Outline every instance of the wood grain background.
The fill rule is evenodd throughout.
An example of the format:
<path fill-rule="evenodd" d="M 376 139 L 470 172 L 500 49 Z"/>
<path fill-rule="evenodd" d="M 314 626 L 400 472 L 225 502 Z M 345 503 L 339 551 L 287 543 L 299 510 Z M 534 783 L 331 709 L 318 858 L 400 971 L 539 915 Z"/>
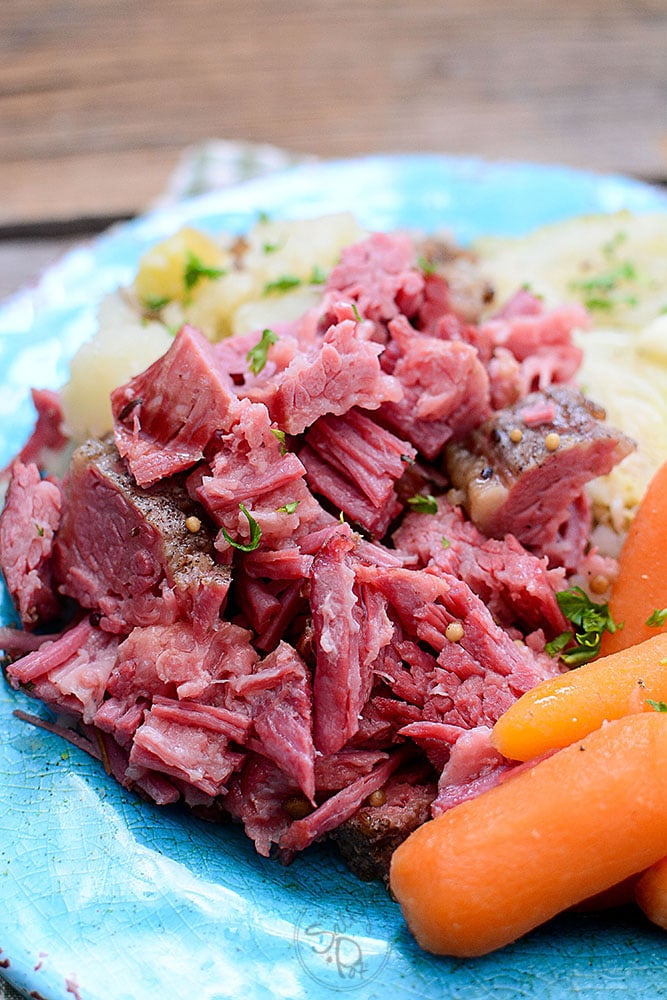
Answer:
<path fill-rule="evenodd" d="M 140 212 L 162 190 L 184 147 L 214 137 L 272 143 L 293 151 L 332 158 L 373 152 L 436 151 L 554 162 L 663 180 L 667 177 L 667 0 L 421 0 L 94 0 L 0 0 L 0 233 L 6 238 L 73 232 L 101 220 Z M 0 268 L 7 263 L 0 245 Z"/>

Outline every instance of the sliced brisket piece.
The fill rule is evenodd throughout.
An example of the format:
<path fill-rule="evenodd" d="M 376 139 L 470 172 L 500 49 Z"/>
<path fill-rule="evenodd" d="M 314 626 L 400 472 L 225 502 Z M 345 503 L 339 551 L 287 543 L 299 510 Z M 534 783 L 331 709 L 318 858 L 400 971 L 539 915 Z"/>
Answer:
<path fill-rule="evenodd" d="M 366 339 L 363 328 L 367 325 L 346 319 L 329 328 L 321 340 L 303 353 L 298 353 L 288 367 L 274 377 L 272 391 L 262 394 L 274 422 L 287 434 L 300 434 L 320 417 L 329 414 L 341 415 L 356 406 L 366 409 L 376 410 L 383 401 L 398 401 L 402 396 L 402 389 L 397 380 L 382 371 L 378 358 L 383 349 L 382 345 Z"/>
<path fill-rule="evenodd" d="M 301 460 L 306 467 L 308 481 L 312 490 L 323 495 L 350 519 L 375 536 L 382 537 L 386 532 L 390 523 L 402 511 L 394 487 L 416 455 L 412 446 L 378 425 L 365 414 L 353 409 L 342 417 L 328 416 L 319 419 L 308 431 L 305 437 L 306 445 L 300 453 Z"/>
<path fill-rule="evenodd" d="M 412 512 L 406 516 L 393 536 L 394 544 L 399 551 L 417 556 L 419 566 L 432 565 L 440 571 L 463 580 L 483 601 L 495 619 L 504 626 L 517 626 L 524 632 L 543 628 L 551 635 L 564 631 L 568 625 L 556 601 L 556 592 L 563 587 L 563 571 L 548 569 L 545 558 L 540 559 L 521 545 L 512 534 L 500 539 L 486 538 L 473 523 L 465 519 L 461 508 L 451 505 L 443 498 L 438 498 L 438 514 L 427 516 Z"/>
<path fill-rule="evenodd" d="M 394 493 L 385 505 L 375 506 L 362 491 L 357 484 L 344 476 L 330 463 L 306 444 L 299 452 L 299 457 L 305 468 L 308 485 L 313 492 L 325 498 L 351 521 L 361 527 L 376 539 L 385 535 L 390 525 L 404 508 Z"/>
<path fill-rule="evenodd" d="M 513 765 L 502 756 L 491 743 L 491 727 L 482 725 L 463 732 L 452 748 L 450 757 L 442 771 L 438 785 L 438 794 L 432 804 L 431 811 L 434 817 L 440 815 L 450 808 L 462 802 L 475 797 L 498 784 L 502 777 Z"/>
<path fill-rule="evenodd" d="M 362 317 L 384 324 L 400 313 L 410 317 L 415 315 L 422 303 L 424 286 L 424 276 L 415 266 L 415 246 L 409 237 L 396 234 L 377 233 L 358 243 L 343 249 L 339 263 L 331 272 L 326 284 L 326 292 L 336 292 L 342 300 L 355 302 Z"/>
<path fill-rule="evenodd" d="M 465 492 L 465 504 L 472 520 L 485 535 L 500 538 L 511 533 L 538 555 L 548 555 L 552 547 L 568 530 L 574 541 L 565 563 L 566 570 L 574 569 L 583 555 L 583 543 L 588 534 L 589 523 L 581 499 L 586 483 L 597 476 L 606 474 L 633 450 L 634 444 L 629 438 L 604 423 L 605 411 L 570 387 L 558 386 L 543 392 L 533 393 L 513 406 L 498 412 L 473 432 L 464 443 L 450 443 L 446 453 L 447 469 L 454 485 Z M 584 514 L 584 529 L 576 533 L 568 523 L 573 517 L 580 519 Z"/>
<path fill-rule="evenodd" d="M 287 642 L 281 642 L 275 650 L 264 658 L 253 673 L 231 679 L 228 686 L 230 692 L 243 706 L 252 719 L 253 731 L 247 743 L 253 749 L 272 760 L 301 790 L 310 802 L 314 804 L 315 788 L 315 751 L 313 743 L 311 709 L 312 699 L 310 675 L 306 665 L 296 651 Z"/>
<path fill-rule="evenodd" d="M 116 661 L 107 686 L 108 693 L 115 698 L 125 700 L 128 705 L 139 699 L 149 700 L 156 695 L 229 706 L 225 697 L 227 689 L 224 681 L 251 673 L 259 657 L 251 643 L 252 636 L 249 631 L 227 621 L 218 622 L 215 628 L 202 632 L 187 621 L 177 621 L 169 624 L 134 628 L 128 637 L 120 644 Z"/>
<path fill-rule="evenodd" d="M 93 626 L 88 619 L 83 619 L 80 623 L 7 667 L 7 674 L 13 686 L 26 685 L 31 695 L 43 701 L 57 711 L 70 714 L 89 723 L 102 702 L 108 680 L 116 658 L 118 638 Z"/>
<path fill-rule="evenodd" d="M 224 528 L 232 539 L 246 545 L 250 537 L 250 521 L 239 505 L 243 504 L 260 529 L 262 546 L 276 547 L 292 537 L 301 520 L 301 507 L 306 514 L 311 497 L 302 479 L 306 470 L 295 454 L 285 451 L 272 425 L 265 405 L 244 400 L 239 401 L 235 420 L 226 433 L 216 434 L 212 443 L 208 469 L 200 467 L 188 478 L 188 487 L 192 495 L 203 504 L 217 524 Z M 231 543 L 221 534 L 216 545 L 220 551 L 229 549 Z"/>
<path fill-rule="evenodd" d="M 423 773 L 407 774 L 401 773 L 391 777 L 379 793 L 377 803 L 366 802 L 347 820 L 331 832 L 331 837 L 349 868 L 363 881 L 381 880 L 388 886 L 389 866 L 393 852 L 415 829 L 431 818 L 431 805 L 436 795 L 437 787 L 435 781 L 428 781 Z"/>
<path fill-rule="evenodd" d="M 382 363 L 399 383 L 403 391 L 401 399 L 382 403 L 380 418 L 399 435 L 407 439 L 428 459 L 434 459 L 449 439 L 464 437 L 490 413 L 490 392 L 488 375 L 475 348 L 461 341 L 441 339 L 424 335 L 414 330 L 402 315 L 390 323 L 392 342 Z"/>
<path fill-rule="evenodd" d="M 536 390 L 545 390 L 552 384 L 569 382 L 577 372 L 583 356 L 582 350 L 573 343 L 572 334 L 575 329 L 588 329 L 591 324 L 590 316 L 582 306 L 577 304 L 561 305 L 546 311 L 542 303 L 526 292 L 517 294 L 499 315 L 481 325 L 481 334 L 489 339 L 494 346 L 507 348 L 522 365 L 523 394 Z"/>
<path fill-rule="evenodd" d="M 250 729 L 250 722 L 246 717 L 221 708 L 156 697 L 135 734 L 129 758 L 128 778 L 133 778 L 133 768 L 146 768 L 184 781 L 211 796 L 226 794 L 229 779 L 242 763 L 244 755 L 230 747 L 230 742 L 242 742 Z"/>
<path fill-rule="evenodd" d="M 116 442 L 120 455 L 125 457 L 137 482 L 145 487 L 189 468 L 202 458 L 207 445 L 216 431 L 227 432 L 238 409 L 238 401 L 233 393 L 231 379 L 218 365 L 213 347 L 202 333 L 186 325 L 177 335 L 167 353 L 125 385 L 114 390 L 111 396 Z"/>
<path fill-rule="evenodd" d="M 63 517 L 54 548 L 54 576 L 60 592 L 76 599 L 82 606 L 100 612 L 103 629 L 128 634 L 135 625 L 169 624 L 180 618 L 190 617 L 196 627 L 206 629 L 214 625 L 225 602 L 230 580 L 229 568 L 217 564 L 210 532 L 203 522 L 197 532 L 188 531 L 186 518 L 200 514 L 178 478 L 145 490 L 136 486 L 111 441 L 88 441 L 74 453 L 64 485 Z"/>
<path fill-rule="evenodd" d="M 46 623 L 58 616 L 61 609 L 61 601 L 54 587 L 52 575 L 52 558 L 54 538 L 60 522 L 62 503 L 61 490 L 55 482 L 41 478 L 37 465 L 16 460 L 13 464 L 11 477 L 4 508 L 0 517 L 0 567 L 23 627 L 30 629 L 41 623 Z"/>
<path fill-rule="evenodd" d="M 254 842 L 257 853 L 269 858 L 272 846 L 278 843 L 293 821 L 291 806 L 294 802 L 302 804 L 303 797 L 293 779 L 289 778 L 268 758 L 248 751 L 239 773 L 233 776 L 224 803 L 231 816 L 243 823 L 246 835 Z"/>
<path fill-rule="evenodd" d="M 362 673 L 362 651 L 360 647 L 360 607 L 354 588 L 355 580 L 354 537 L 348 525 L 339 525 L 319 549 L 313 561 L 311 573 L 310 600 L 316 650 L 316 667 L 313 688 L 314 714 L 314 741 L 317 750 L 326 755 L 339 751 L 358 728 L 360 714 L 370 691 L 373 672 L 368 668 Z"/>
<path fill-rule="evenodd" d="M 326 416 L 318 420 L 308 431 L 305 438 L 311 449 L 355 484 L 376 508 L 389 503 L 394 495 L 394 486 L 404 473 L 406 466 L 414 460 L 416 453 L 412 446 L 380 426 L 367 415 L 356 409 L 352 409 L 342 417 Z"/>
<path fill-rule="evenodd" d="M 321 805 L 305 817 L 295 820 L 281 838 L 279 846 L 288 851 L 300 851 L 339 826 L 353 815 L 368 796 L 382 788 L 396 770 L 404 764 L 413 753 L 412 748 L 402 748 L 395 751 L 366 775 L 357 779 L 330 797 Z"/>

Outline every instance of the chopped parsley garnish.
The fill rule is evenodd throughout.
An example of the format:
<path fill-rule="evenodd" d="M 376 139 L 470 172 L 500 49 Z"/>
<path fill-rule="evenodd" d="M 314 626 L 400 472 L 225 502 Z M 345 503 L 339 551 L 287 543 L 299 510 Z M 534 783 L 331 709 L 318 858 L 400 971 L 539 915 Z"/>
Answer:
<path fill-rule="evenodd" d="M 44 537 L 45 531 L 44 527 L 40 525 L 37 523 L 35 523 L 35 528 L 38 536 L 40 537 Z"/>
<path fill-rule="evenodd" d="M 601 272 L 575 280 L 571 284 L 572 290 L 581 293 L 583 304 L 591 311 L 610 311 L 619 306 L 637 306 L 637 297 L 632 292 L 632 285 L 638 281 L 640 276 L 635 265 L 630 260 L 620 260 L 617 252 L 627 237 L 625 233 L 619 232 L 602 246 L 602 250 L 607 266 Z"/>
<path fill-rule="evenodd" d="M 327 275 L 323 269 L 317 265 L 315 265 L 312 270 L 309 279 L 309 284 L 314 285 L 320 285 L 325 283 L 327 279 Z"/>
<path fill-rule="evenodd" d="M 662 609 L 655 609 L 646 621 L 645 624 L 650 627 L 659 627 L 665 624 L 667 620 L 667 607 Z"/>
<path fill-rule="evenodd" d="M 277 428 L 270 428 L 271 432 L 281 445 L 281 455 L 285 454 L 287 449 L 286 446 L 286 435 L 284 430 Z"/>
<path fill-rule="evenodd" d="M 663 701 L 656 701 L 652 699 L 646 699 L 646 704 L 656 711 L 663 713 L 667 713 L 667 704 Z"/>
<path fill-rule="evenodd" d="M 249 512 L 243 503 L 239 503 L 239 508 L 247 519 L 250 531 L 250 539 L 248 543 L 241 543 L 233 540 L 224 527 L 220 528 L 223 535 L 230 545 L 241 551 L 250 552 L 258 548 L 261 537 L 261 528 Z"/>
<path fill-rule="evenodd" d="M 185 287 L 190 292 L 202 279 L 210 279 L 214 280 L 224 276 L 226 270 L 205 265 L 198 256 L 191 251 L 187 251 L 183 279 Z"/>
<path fill-rule="evenodd" d="M 263 295 L 281 294 L 291 290 L 302 285 L 303 283 L 302 279 L 293 275 L 284 275 L 274 281 L 268 283 L 264 286 Z"/>
<path fill-rule="evenodd" d="M 360 314 L 356 302 L 351 303 L 351 304 L 354 317 L 357 322 L 362 322 L 362 318 Z"/>
<path fill-rule="evenodd" d="M 273 243 L 265 242 L 262 247 L 264 253 L 269 254 L 274 253 L 280 249 L 281 245 L 280 243 Z"/>
<path fill-rule="evenodd" d="M 283 512 L 287 514 L 294 514 L 300 502 L 301 501 L 295 500 L 297 501 L 291 501 L 276 509 L 279 512 Z"/>
<path fill-rule="evenodd" d="M 437 272 L 437 264 L 433 261 L 424 256 L 420 256 L 417 261 L 418 268 L 426 275 L 431 275 Z"/>
<path fill-rule="evenodd" d="M 162 297 L 150 297 L 144 300 L 144 307 L 148 313 L 159 313 L 171 300 L 167 295 Z"/>
<path fill-rule="evenodd" d="M 441 541 L 442 548 L 445 550 L 449 548 L 451 545 L 451 541 L 444 536 L 442 536 Z"/>
<path fill-rule="evenodd" d="M 562 612 L 575 628 L 571 631 L 563 632 L 545 646 L 545 651 L 552 656 L 560 655 L 564 663 L 573 668 L 591 660 L 599 653 L 602 636 L 605 631 L 613 634 L 620 626 L 615 623 L 607 604 L 593 602 L 579 586 L 556 594 L 557 601 Z"/>
<path fill-rule="evenodd" d="M 413 510 L 419 513 L 430 514 L 436 514 L 438 510 L 437 500 L 431 495 L 417 494 L 407 499 L 407 502 Z"/>
<path fill-rule="evenodd" d="M 267 361 L 269 347 L 278 341 L 278 336 L 271 329 L 264 329 L 261 337 L 258 343 L 246 353 L 246 358 L 251 372 L 255 375 L 259 374 L 265 366 Z"/>

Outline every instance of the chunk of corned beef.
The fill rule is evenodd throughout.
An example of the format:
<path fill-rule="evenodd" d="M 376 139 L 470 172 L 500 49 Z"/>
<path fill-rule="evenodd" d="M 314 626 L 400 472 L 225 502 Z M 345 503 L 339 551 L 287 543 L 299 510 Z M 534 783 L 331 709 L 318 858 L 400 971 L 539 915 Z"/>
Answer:
<path fill-rule="evenodd" d="M 144 487 L 190 468 L 203 457 L 207 445 L 216 431 L 227 432 L 235 417 L 238 405 L 230 377 L 219 367 L 214 349 L 205 336 L 191 326 L 185 326 L 180 331 L 168 351 L 148 368 L 111 394 L 115 438 L 120 455 L 125 458 L 136 481 Z"/>
<path fill-rule="evenodd" d="M 28 686 L 30 694 L 61 712 L 66 712 L 89 723 L 102 702 L 107 682 L 115 661 L 119 639 L 93 626 L 88 619 L 83 619 L 80 623 L 7 667 L 7 674 L 13 686 Z"/>
<path fill-rule="evenodd" d="M 255 632 L 254 645 L 265 653 L 274 650 L 282 638 L 287 635 L 296 617 L 307 610 L 307 602 L 302 593 L 302 580 L 290 582 L 253 579 L 244 573 L 242 561 L 236 568 L 234 593 L 236 601 L 241 609 L 237 620 L 247 622 Z"/>
<path fill-rule="evenodd" d="M 417 245 L 418 259 L 426 263 L 425 284 L 425 306 L 420 313 L 420 319 L 429 300 L 438 297 L 445 305 L 436 310 L 435 319 L 444 314 L 452 314 L 469 324 L 477 324 L 493 299 L 495 294 L 492 284 L 480 269 L 478 256 L 473 252 L 443 237 L 429 237 Z M 445 293 L 439 287 L 434 293 L 433 286 L 445 285 Z"/>
<path fill-rule="evenodd" d="M 36 412 L 36 420 L 32 431 L 28 439 L 14 459 L 25 465 L 32 463 L 43 469 L 50 464 L 51 460 L 62 453 L 69 441 L 64 429 L 64 419 L 60 394 L 54 390 L 33 388 L 30 393 Z M 5 478 L 11 471 L 13 462 L 0 472 L 0 479 Z"/>
<path fill-rule="evenodd" d="M 316 667 L 313 688 L 314 714 L 314 743 L 319 752 L 329 754 L 337 752 L 358 729 L 359 715 L 370 691 L 372 671 L 362 677 L 360 661 L 360 628 L 358 599 L 354 591 L 355 577 L 354 551 L 355 543 L 349 526 L 341 525 L 327 540 L 314 557 L 311 571 L 310 600 L 316 651 Z"/>
<path fill-rule="evenodd" d="M 288 851 L 300 851 L 339 826 L 353 815 L 369 795 L 382 788 L 398 768 L 405 764 L 412 752 L 409 748 L 402 748 L 395 751 L 366 775 L 357 779 L 330 797 L 321 805 L 305 817 L 295 820 L 280 839 L 280 847 Z"/>
<path fill-rule="evenodd" d="M 281 642 L 276 649 L 262 660 L 253 673 L 230 679 L 228 687 L 231 696 L 241 703 L 252 719 L 253 731 L 246 742 L 248 746 L 272 760 L 301 790 L 310 802 L 314 804 L 315 788 L 315 751 L 313 742 L 311 708 L 312 698 L 310 675 L 306 665 L 296 651 L 287 642 Z"/>
<path fill-rule="evenodd" d="M 269 858 L 272 846 L 278 844 L 294 819 L 290 812 L 293 802 L 302 805 L 302 796 L 293 779 L 289 778 L 268 758 L 248 752 L 239 773 L 232 777 L 225 800 L 225 805 L 231 815 L 243 824 L 246 835 L 254 842 L 257 853 Z"/>
<path fill-rule="evenodd" d="M 360 526 L 372 536 L 380 538 L 386 533 L 390 525 L 401 512 L 404 507 L 394 494 L 385 505 L 375 506 L 355 483 L 340 473 L 320 455 L 306 444 L 299 452 L 299 457 L 306 470 L 308 485 L 312 491 L 324 497 L 354 523 Z"/>
<path fill-rule="evenodd" d="M 321 418 L 309 429 L 305 437 L 306 445 L 299 454 L 307 472 L 307 479 L 312 490 L 323 495 L 349 518 L 374 536 L 383 537 L 391 522 L 401 511 L 394 487 L 416 454 L 413 448 L 357 410 L 353 410 L 341 417 L 328 416 Z"/>
<path fill-rule="evenodd" d="M 272 426 L 266 406 L 245 400 L 239 401 L 236 419 L 227 433 L 216 436 L 207 474 L 206 468 L 196 470 L 187 481 L 189 490 L 233 540 L 243 544 L 249 544 L 251 527 L 248 515 L 255 521 L 261 534 L 262 546 L 276 546 L 292 537 L 300 522 L 302 503 L 304 514 L 312 497 L 302 480 L 306 470 L 295 454 L 285 451 Z M 219 551 L 229 550 L 232 544 L 220 533 L 216 545 Z M 241 503 L 246 508 L 247 514 L 240 508 Z"/>
<path fill-rule="evenodd" d="M 588 329 L 591 325 L 591 318 L 583 306 L 576 304 L 560 305 L 547 311 L 541 302 L 532 296 L 523 295 L 508 304 L 505 311 L 482 324 L 481 332 L 490 338 L 495 347 L 502 346 L 509 350 L 522 365 L 523 396 L 532 391 L 547 389 L 552 384 L 569 382 L 576 373 L 581 363 L 583 352 L 573 341 L 572 334 L 575 329 Z"/>
<path fill-rule="evenodd" d="M 61 611 L 61 602 L 54 588 L 52 572 L 52 558 L 54 538 L 61 519 L 62 499 L 59 486 L 53 481 L 41 478 L 37 465 L 16 460 L 12 466 L 12 473 L 4 508 L 0 517 L 0 567 L 23 627 L 30 629 L 54 619 Z"/>
<path fill-rule="evenodd" d="M 200 529 L 192 533 L 185 524 L 189 516 L 201 515 L 178 478 L 145 490 L 137 487 L 120 459 L 112 441 L 89 441 L 75 451 L 64 484 L 64 502 L 61 526 L 54 547 L 54 578 L 60 592 L 77 600 L 82 606 L 99 612 L 103 629 L 128 634 L 135 625 L 168 624 L 180 618 L 190 618 L 197 628 L 208 629 L 215 624 L 226 599 L 230 578 L 229 567 L 217 564 L 210 531 L 200 518 Z"/>
<path fill-rule="evenodd" d="M 420 567 L 429 565 L 446 574 L 463 580 L 483 601 L 497 622 L 507 627 L 515 626 L 528 631 L 543 628 L 553 635 L 564 631 L 568 626 L 556 599 L 556 592 L 563 587 L 563 570 L 549 570 L 545 558 L 539 558 L 524 548 L 512 534 L 500 539 L 489 539 L 471 522 L 465 519 L 461 508 L 451 505 L 443 498 L 438 498 L 438 512 L 430 516 L 413 512 L 406 516 L 392 538 L 397 550 L 416 556 Z"/>
<path fill-rule="evenodd" d="M 128 777 L 133 778 L 133 768 L 146 768 L 180 779 L 211 796 L 226 794 L 229 778 L 243 762 L 243 754 L 229 746 L 231 742 L 243 742 L 250 728 L 250 720 L 244 716 L 219 707 L 203 705 L 195 702 L 176 701 L 156 696 L 135 734 L 129 757 Z"/>
<path fill-rule="evenodd" d="M 436 782 L 428 779 L 422 767 L 421 772 L 409 773 L 401 772 L 392 776 L 379 792 L 378 801 L 372 804 L 367 801 L 348 819 L 331 832 L 331 837 L 349 868 L 363 881 L 381 880 L 388 885 L 389 867 L 392 854 L 408 835 L 431 818 L 430 807 L 436 793 Z"/>
<path fill-rule="evenodd" d="M 477 726 L 462 733 L 452 748 L 450 757 L 441 774 L 438 785 L 438 793 L 430 808 L 433 817 L 441 815 L 450 808 L 462 802 L 475 797 L 498 784 L 504 775 L 513 765 L 502 756 L 491 743 L 491 728 L 487 726 Z"/>
<path fill-rule="evenodd" d="M 583 555 L 583 544 L 589 532 L 590 522 L 583 493 L 586 483 L 595 477 L 606 474 L 634 449 L 634 444 L 628 437 L 605 424 L 605 411 L 572 388 L 558 385 L 543 393 L 533 393 L 513 406 L 498 412 L 473 432 L 465 442 L 448 444 L 446 458 L 448 471 L 454 485 L 464 491 L 466 507 L 472 520 L 485 535 L 499 538 L 511 532 L 527 547 L 539 555 L 549 555 L 550 548 L 570 530 L 570 552 L 561 551 L 566 569 L 574 570 Z M 567 524 L 573 518 L 584 521 L 581 530 Z"/>
<path fill-rule="evenodd" d="M 202 632 L 186 620 L 167 624 L 135 628 L 119 645 L 116 662 L 109 678 L 107 689 L 110 695 L 129 704 L 140 698 L 149 700 L 155 695 L 221 705 L 226 705 L 226 681 L 231 678 L 250 674 L 259 657 L 251 643 L 252 634 L 232 622 L 222 621 L 213 629 Z"/>
<path fill-rule="evenodd" d="M 414 316 L 422 303 L 424 287 L 424 276 L 415 266 L 415 246 L 407 235 L 374 233 L 365 240 L 343 249 L 338 265 L 331 271 L 325 287 L 326 292 L 336 292 L 342 299 L 356 302 L 360 315 L 376 322 L 385 323 L 401 313 L 409 317 Z"/>
<path fill-rule="evenodd" d="M 372 410 L 376 409 L 385 401 L 398 401 L 402 396 L 402 389 L 397 380 L 382 371 L 378 358 L 383 349 L 381 345 L 365 338 L 362 334 L 364 325 L 350 319 L 345 319 L 329 328 L 322 339 L 311 348 L 296 355 L 288 367 L 274 377 L 271 394 L 263 393 L 263 398 L 276 425 L 289 434 L 298 435 L 319 418 L 327 414 L 341 415 L 356 406 Z"/>
<path fill-rule="evenodd" d="M 373 679 L 373 662 L 391 638 L 392 630 L 386 614 L 385 604 L 356 584 L 355 570 L 361 565 L 354 555 L 355 541 L 348 525 L 339 525 L 317 552 L 312 565 L 310 591 L 310 601 L 316 651 L 316 665 L 313 689 L 315 746 L 322 754 L 336 753 L 358 731 L 361 712 L 370 692 Z"/>
<path fill-rule="evenodd" d="M 490 409 L 489 378 L 475 348 L 460 341 L 447 341 L 424 335 L 414 330 L 403 316 L 390 323 L 393 351 L 386 354 L 392 358 L 391 372 L 403 389 L 402 399 L 383 403 L 380 410 L 381 420 L 399 434 L 406 438 L 428 459 L 434 459 L 449 439 L 463 437 L 488 416 Z"/>

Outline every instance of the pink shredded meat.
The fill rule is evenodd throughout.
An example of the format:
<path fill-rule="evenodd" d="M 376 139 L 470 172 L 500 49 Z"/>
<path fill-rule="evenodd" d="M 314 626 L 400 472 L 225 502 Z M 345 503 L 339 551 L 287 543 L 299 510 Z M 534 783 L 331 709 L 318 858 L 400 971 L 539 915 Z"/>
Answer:
<path fill-rule="evenodd" d="M 627 455 L 633 444 L 604 423 L 599 409 L 570 386 L 580 359 L 571 331 L 588 325 L 584 312 L 569 306 L 547 312 L 538 299 L 522 290 L 490 319 L 479 320 L 490 289 L 481 277 L 475 288 L 471 256 L 460 269 L 434 245 L 437 274 L 422 273 L 419 247 L 409 237 L 375 234 L 344 251 L 316 306 L 294 323 L 277 325 L 263 365 L 251 370 L 247 354 L 261 340 L 258 331 L 212 345 L 197 330 L 184 326 L 164 356 L 112 394 L 114 438 L 83 443 L 74 453 L 62 483 L 41 476 L 37 464 L 16 460 L 0 522 L 0 566 L 24 630 L 0 629 L 0 641 L 11 658 L 7 679 L 68 718 L 69 723 L 40 721 L 100 759 L 116 780 L 161 804 L 179 801 L 213 818 L 223 815 L 241 824 L 261 855 L 289 858 L 318 839 L 332 837 L 362 877 L 385 877 L 392 849 L 420 823 L 499 781 L 513 767 L 489 745 L 490 727 L 518 696 L 562 667 L 544 651 L 546 640 L 568 627 L 556 599 L 572 571 L 614 573 L 614 562 L 586 549 L 591 519 L 583 486 Z M 61 446 L 58 398 L 37 394 L 38 428 L 28 452 Z M 560 434 L 557 450 L 544 449 L 549 430 Z M 522 445 L 509 433 L 520 426 Z"/>

